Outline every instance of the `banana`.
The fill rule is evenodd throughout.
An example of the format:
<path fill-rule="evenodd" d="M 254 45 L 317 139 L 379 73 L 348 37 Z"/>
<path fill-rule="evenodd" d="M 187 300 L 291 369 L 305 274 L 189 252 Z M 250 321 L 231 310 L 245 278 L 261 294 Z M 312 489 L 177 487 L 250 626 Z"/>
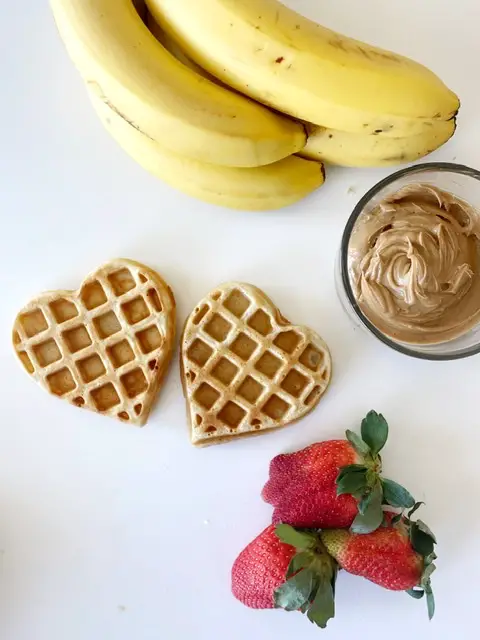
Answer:
<path fill-rule="evenodd" d="M 374 167 L 391 166 L 414 161 L 429 154 L 444 144 L 454 135 L 457 121 L 453 117 L 450 121 L 434 121 L 422 134 L 401 138 L 396 138 L 372 134 L 345 132 L 333 129 L 312 126 L 308 123 L 304 123 L 309 133 L 307 143 L 304 149 L 297 154 L 302 157 L 341 166 L 358 167 Z M 214 81 L 220 82 L 193 61 L 173 39 L 157 24 L 152 15 L 148 13 L 146 22 L 149 29 L 168 51 L 184 64 Z"/>
<path fill-rule="evenodd" d="M 190 58 L 186 54 L 176 41 L 158 25 L 151 14 L 147 10 L 146 20 L 146 24 L 149 30 L 165 49 L 184 65 L 194 71 L 198 74 L 209 79 L 209 80 L 218 84 L 220 82 Z"/>
<path fill-rule="evenodd" d="M 301 157 L 323 161 L 330 164 L 352 167 L 374 167 L 391 166 L 414 161 L 427 155 L 440 147 L 452 137 L 455 131 L 455 119 L 435 122 L 422 133 L 413 136 L 398 138 L 353 133 L 318 127 L 313 129 L 308 138 L 307 145 L 300 153 Z"/>
<path fill-rule="evenodd" d="M 439 148 L 453 136 L 456 126 L 456 118 L 445 121 L 435 121 L 420 134 L 401 138 L 396 138 L 372 134 L 345 132 L 333 129 L 312 126 L 308 123 L 304 123 L 309 133 L 306 147 L 297 154 L 302 157 L 325 162 L 331 164 L 352 167 L 373 167 L 392 166 L 417 160 Z M 177 43 L 157 24 L 152 15 L 148 13 L 147 26 L 168 51 L 184 64 L 204 76 L 219 82 L 190 58 Z"/>
<path fill-rule="evenodd" d="M 204 69 L 188 56 L 178 43 L 167 33 L 162 29 L 147 10 L 145 22 L 150 31 L 154 36 L 162 45 L 168 51 L 180 62 L 200 75 L 206 78 L 212 82 L 231 91 L 236 91 L 230 87 Z M 306 124 L 303 125 L 307 128 Z M 239 95 L 243 95 L 238 92 Z"/>
<path fill-rule="evenodd" d="M 421 134 L 400 138 L 371 134 L 346 132 L 328 128 L 312 126 L 305 122 L 308 134 L 306 147 L 297 154 L 302 157 L 341 166 L 358 167 L 373 167 L 392 166 L 417 160 L 431 153 L 447 142 L 455 134 L 456 124 L 456 117 L 446 121 L 433 121 Z M 202 68 L 187 55 L 174 39 L 164 32 L 148 11 L 147 22 L 148 28 L 170 53 L 187 66 L 215 82 L 221 82 Z"/>
<path fill-rule="evenodd" d="M 135 8 L 142 21 L 145 23 L 147 19 L 147 17 L 148 11 L 145 2 L 145 0 L 132 0 Z"/>
<path fill-rule="evenodd" d="M 455 116 L 459 106 L 458 98 L 433 72 L 411 60 L 340 35 L 301 16 L 275 0 L 146 0 L 147 6 L 155 19 L 198 64 L 223 82 L 263 103 L 298 119 L 334 129 L 368 134 L 377 133 L 399 137 L 421 134 L 437 120 L 448 120 Z"/>
<path fill-rule="evenodd" d="M 143 23 L 131 0 L 51 0 L 55 21 L 69 53 L 87 84 L 91 84 L 117 109 L 153 140 L 160 141 L 163 146 L 182 155 L 203 161 L 229 166 L 253 167 L 271 163 L 297 152 L 305 145 L 306 135 L 303 126 L 248 99 L 209 81 L 177 61 L 154 37 Z"/>
<path fill-rule="evenodd" d="M 322 185 L 324 181 L 324 169 L 321 163 L 292 156 L 269 165 L 252 168 L 235 168 L 204 163 L 180 155 L 167 149 L 143 133 L 93 91 L 89 91 L 92 104 L 105 127 L 121 147 L 141 166 L 170 185 L 194 197 L 213 204 L 235 209 L 257 211 L 277 209 L 297 202 Z"/>

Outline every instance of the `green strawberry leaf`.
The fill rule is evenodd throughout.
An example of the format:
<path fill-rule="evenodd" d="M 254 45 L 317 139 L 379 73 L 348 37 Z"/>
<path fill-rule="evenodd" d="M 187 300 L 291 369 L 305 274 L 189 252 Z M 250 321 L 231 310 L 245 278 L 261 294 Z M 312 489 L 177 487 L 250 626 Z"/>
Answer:
<path fill-rule="evenodd" d="M 375 456 L 382 450 L 385 445 L 388 438 L 388 425 L 383 415 L 371 410 L 363 420 L 361 426 L 361 433 L 363 441 L 369 446 L 372 455 Z"/>
<path fill-rule="evenodd" d="M 385 502 L 391 506 L 397 508 L 410 508 L 415 505 L 415 501 L 412 495 L 407 490 L 397 483 L 388 479 L 382 479 L 383 489 L 383 497 Z"/>
<path fill-rule="evenodd" d="M 353 472 L 367 472 L 367 467 L 363 465 L 353 464 L 352 465 L 348 465 L 340 468 L 340 470 L 336 479 L 337 484 L 344 476 L 349 474 Z"/>
<path fill-rule="evenodd" d="M 310 621 L 321 628 L 326 628 L 328 621 L 335 617 L 334 590 L 330 581 L 324 578 L 321 582 L 312 603 L 307 612 L 307 616 Z"/>
<path fill-rule="evenodd" d="M 425 558 L 431 555 L 434 551 L 434 547 L 435 541 L 430 534 L 428 534 L 419 527 L 418 522 L 412 522 L 410 529 L 410 537 L 411 543 L 415 551 L 421 555 Z"/>
<path fill-rule="evenodd" d="M 373 469 L 368 469 L 366 476 L 366 480 L 367 484 L 370 488 L 373 488 L 378 478 L 378 473 Z"/>
<path fill-rule="evenodd" d="M 403 516 L 403 513 L 400 513 L 396 515 L 391 519 L 391 525 L 394 526 L 400 522 Z"/>
<path fill-rule="evenodd" d="M 363 440 L 360 436 L 351 430 L 347 430 L 346 433 L 347 440 L 348 440 L 355 450 L 360 456 L 368 456 L 370 453 L 370 448 Z"/>
<path fill-rule="evenodd" d="M 338 568 L 338 564 L 328 553 L 319 536 L 317 531 L 306 529 L 296 529 L 287 525 L 277 525 L 275 530 L 280 540 L 292 545 L 305 545 L 309 548 L 300 552 L 291 560 L 287 571 L 286 582 L 279 586 L 274 592 L 274 606 L 289 611 L 300 611 L 307 614 L 310 620 L 320 626 L 325 627 L 329 619 L 334 616 L 334 600 L 335 584 Z"/>
<path fill-rule="evenodd" d="M 436 542 L 436 538 L 430 529 L 424 522 L 420 520 L 413 522 L 409 520 L 410 526 L 410 539 L 413 549 L 424 557 L 424 568 L 423 572 L 418 589 L 411 590 L 410 594 L 420 599 L 425 593 L 426 597 L 429 620 L 433 618 L 435 611 L 435 601 L 431 584 L 431 577 L 436 568 L 434 562 L 437 558 L 434 549 Z M 416 503 L 412 510 L 409 513 L 409 518 L 412 514 L 422 503 Z M 422 595 L 413 595 L 413 593 L 418 594 Z"/>
<path fill-rule="evenodd" d="M 429 621 L 433 618 L 435 611 L 435 601 L 430 578 L 436 568 L 434 564 L 426 558 L 426 566 L 419 587 L 414 588 L 406 591 L 407 594 L 416 599 L 421 599 L 425 594 L 426 598 Z M 433 557 L 436 554 L 432 554 Z"/>
<path fill-rule="evenodd" d="M 432 620 L 433 617 L 435 612 L 435 601 L 433 592 L 430 584 L 428 583 L 425 587 L 425 591 L 427 604 L 427 608 L 429 620 Z"/>
<path fill-rule="evenodd" d="M 283 524 L 278 524 L 275 529 L 275 532 L 280 541 L 300 549 L 310 549 L 314 547 L 317 541 L 315 534 L 307 531 L 301 531 L 296 529 L 289 525 Z"/>
<path fill-rule="evenodd" d="M 411 517 L 420 507 L 421 506 L 425 504 L 424 502 L 416 502 L 412 509 L 408 512 L 408 518 L 412 518 Z"/>
<path fill-rule="evenodd" d="M 368 487 L 367 490 L 363 489 L 360 490 L 352 494 L 353 497 L 359 502 L 367 495 L 366 491 L 368 491 Z"/>
<path fill-rule="evenodd" d="M 436 569 L 436 565 L 432 563 L 430 563 L 425 566 L 421 581 L 422 586 L 425 585 L 430 582 L 430 580 L 431 576 Z"/>
<path fill-rule="evenodd" d="M 304 614 L 307 612 L 310 606 L 310 602 L 308 601 L 306 601 L 299 609 L 300 612 Z"/>
<path fill-rule="evenodd" d="M 351 527 L 351 532 L 359 534 L 365 534 L 370 533 L 379 528 L 383 521 L 384 513 L 382 509 L 382 503 L 383 493 L 381 485 L 379 481 L 374 487 L 369 495 L 364 499 L 365 501 L 363 505 L 360 503 L 359 507 L 359 511 Z M 360 510 L 362 508 L 363 514 Z"/>
<path fill-rule="evenodd" d="M 372 502 L 377 501 L 379 492 L 380 494 L 383 490 L 380 482 L 377 482 L 371 489 L 367 489 L 367 491 L 362 495 L 358 505 L 358 510 L 361 515 L 365 515 L 365 513 L 370 506 Z M 382 511 L 382 521 L 385 520 L 383 509 Z M 383 497 L 381 502 L 383 505 Z"/>
<path fill-rule="evenodd" d="M 284 609 L 287 611 L 296 611 L 310 601 L 310 597 L 315 581 L 315 575 L 313 569 L 304 569 L 288 580 L 274 591 L 274 602 L 276 607 Z"/>
<path fill-rule="evenodd" d="M 337 495 L 350 494 L 354 494 L 357 492 L 366 488 L 366 471 L 353 471 L 346 474 L 337 482 Z"/>
<path fill-rule="evenodd" d="M 368 508 L 373 498 L 373 493 L 372 491 L 368 491 L 368 493 L 364 494 L 361 499 L 358 505 L 358 512 L 363 516 Z"/>
<path fill-rule="evenodd" d="M 431 538 L 436 545 L 437 542 L 436 538 L 435 536 L 428 526 L 421 520 L 417 520 L 416 523 L 418 527 L 420 530 Z"/>
<path fill-rule="evenodd" d="M 294 555 L 291 560 L 287 571 L 286 578 L 288 579 L 301 570 L 309 566 L 312 562 L 314 558 L 313 554 L 307 551 L 303 551 Z"/>
<path fill-rule="evenodd" d="M 422 599 L 425 594 L 424 590 L 422 589 L 418 589 L 414 588 L 414 589 L 405 590 L 407 594 L 415 599 Z"/>
<path fill-rule="evenodd" d="M 336 582 L 338 574 L 338 565 L 335 561 L 334 565 L 331 580 L 331 584 L 334 598 L 335 598 L 336 588 Z"/>

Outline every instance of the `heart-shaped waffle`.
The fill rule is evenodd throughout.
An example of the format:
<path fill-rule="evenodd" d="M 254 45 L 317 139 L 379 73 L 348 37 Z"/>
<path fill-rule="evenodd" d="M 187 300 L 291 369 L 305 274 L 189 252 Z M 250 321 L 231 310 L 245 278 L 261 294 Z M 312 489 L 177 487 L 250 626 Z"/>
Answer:
<path fill-rule="evenodd" d="M 227 283 L 216 288 L 200 302 L 187 320 L 181 343 L 181 372 L 193 444 L 199 446 L 214 444 L 249 435 L 258 435 L 287 425 L 303 417 L 316 406 L 328 386 L 331 375 L 331 357 L 327 346 L 317 334 L 307 327 L 291 325 L 262 291 L 252 285 L 241 283 Z"/>
<path fill-rule="evenodd" d="M 26 370 L 45 390 L 73 404 L 141 426 L 145 424 L 169 364 L 173 350 L 175 334 L 175 301 L 172 291 L 159 275 L 142 264 L 127 259 L 116 259 L 102 266 L 86 278 L 78 291 L 59 291 L 47 292 L 35 298 L 23 308 L 16 318 L 13 331 L 13 342 L 16 353 Z"/>

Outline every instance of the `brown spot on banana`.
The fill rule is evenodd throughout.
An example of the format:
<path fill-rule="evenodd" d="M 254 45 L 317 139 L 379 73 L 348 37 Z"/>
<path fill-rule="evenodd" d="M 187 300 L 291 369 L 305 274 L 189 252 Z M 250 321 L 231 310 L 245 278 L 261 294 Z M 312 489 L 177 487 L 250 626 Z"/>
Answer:
<path fill-rule="evenodd" d="M 98 98 L 115 113 L 120 117 L 128 124 L 135 129 L 140 133 L 152 141 L 156 142 L 157 141 L 144 131 L 132 120 L 125 115 L 105 94 L 101 86 L 95 81 L 87 81 L 87 85 Z"/>
<path fill-rule="evenodd" d="M 384 162 L 396 162 L 400 163 L 405 161 L 407 160 L 407 156 L 404 154 L 400 154 L 402 155 L 388 157 L 384 158 L 383 159 Z"/>

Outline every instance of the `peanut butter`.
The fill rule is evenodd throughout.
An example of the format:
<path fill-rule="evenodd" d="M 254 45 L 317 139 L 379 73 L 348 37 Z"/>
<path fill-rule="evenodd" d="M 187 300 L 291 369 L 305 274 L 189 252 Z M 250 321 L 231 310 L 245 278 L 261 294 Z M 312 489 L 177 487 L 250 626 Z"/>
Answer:
<path fill-rule="evenodd" d="M 413 344 L 433 344 L 452 340 L 467 332 L 480 321 L 480 214 L 467 203 L 453 195 L 427 184 L 412 184 L 403 188 L 375 207 L 370 213 L 361 214 L 355 225 L 350 241 L 348 255 L 349 276 L 354 295 L 362 311 L 379 330 L 396 341 Z"/>

